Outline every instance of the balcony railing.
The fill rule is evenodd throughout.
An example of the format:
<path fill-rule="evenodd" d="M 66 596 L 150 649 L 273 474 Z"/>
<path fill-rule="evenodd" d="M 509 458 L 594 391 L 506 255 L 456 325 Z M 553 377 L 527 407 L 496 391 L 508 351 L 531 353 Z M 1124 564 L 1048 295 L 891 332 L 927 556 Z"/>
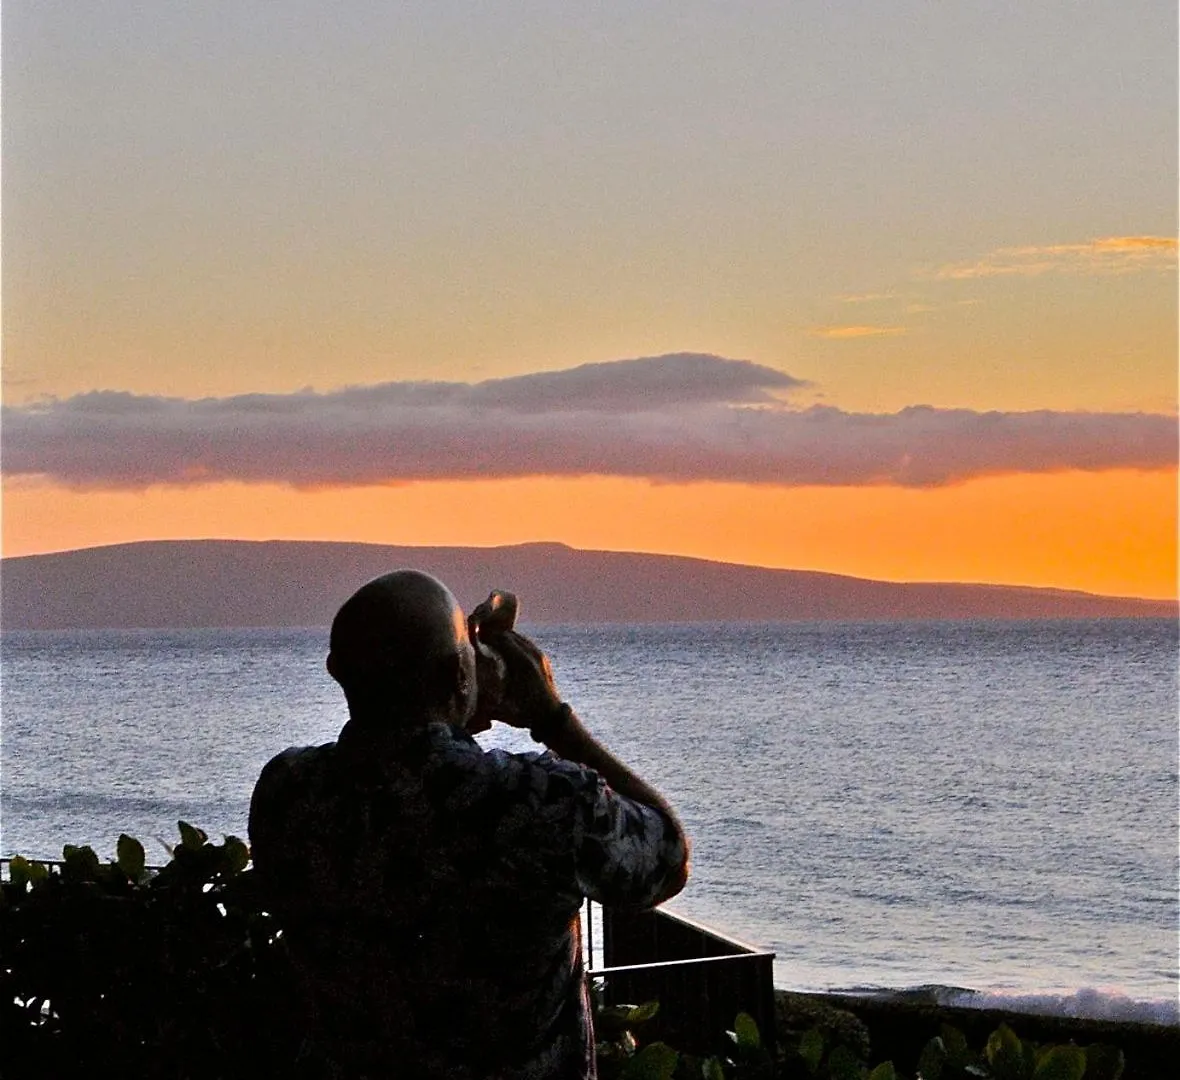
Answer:
<path fill-rule="evenodd" d="M 725 1048 L 724 1031 L 732 1028 L 737 1012 L 746 1011 L 757 1023 L 765 1045 L 774 1046 L 774 1021 L 773 952 L 756 948 L 684 916 L 663 910 L 643 912 L 605 909 L 591 903 L 583 921 L 590 978 L 601 979 L 607 1004 L 660 1002 L 659 1014 L 642 1028 L 645 1040 L 662 1039 L 682 1050 L 702 1056 Z"/>

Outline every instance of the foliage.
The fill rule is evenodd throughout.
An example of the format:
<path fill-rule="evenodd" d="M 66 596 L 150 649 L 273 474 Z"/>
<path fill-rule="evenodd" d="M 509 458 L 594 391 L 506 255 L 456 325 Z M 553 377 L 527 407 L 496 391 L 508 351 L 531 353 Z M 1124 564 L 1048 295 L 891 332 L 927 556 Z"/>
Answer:
<path fill-rule="evenodd" d="M 600 1080 L 766 1080 L 773 1075 L 774 1057 L 770 1048 L 765 1047 L 756 1022 L 744 1011 L 736 1016 L 733 1030 L 725 1032 L 731 1045 L 727 1055 L 703 1058 L 677 1051 L 658 1039 L 642 1046 L 634 1033 L 659 1012 L 659 1002 L 651 1001 L 638 1005 L 604 1005 L 601 983 L 590 986 Z"/>
<path fill-rule="evenodd" d="M 1039 1045 L 1029 1040 L 1021 1040 L 1006 1024 L 1000 1024 L 980 1050 L 971 1050 L 961 1030 L 943 1023 L 940 1034 L 927 1041 L 918 1058 L 914 1080 L 1120 1080 L 1124 1066 L 1123 1051 L 1105 1044 L 1094 1044 L 1083 1048 L 1072 1044 Z M 814 1027 L 798 1034 L 781 1049 L 782 1071 L 789 1077 L 805 1077 L 814 1080 L 901 1080 L 891 1061 L 872 1064 L 846 1042 L 826 1038 L 824 1032 Z"/>
<path fill-rule="evenodd" d="M 142 844 L 127 835 L 119 836 L 115 859 L 104 865 L 90 847 L 66 846 L 59 867 L 15 857 L 0 891 L 0 1026 L 5 1032 L 2 1068 L 15 1076 L 26 1068 L 47 1076 L 68 1077 L 115 1072 L 147 1078 L 307 1076 L 313 1067 L 298 1057 L 302 1034 L 293 1028 L 292 976 L 282 931 L 259 903 L 245 843 L 232 835 L 215 845 L 201 829 L 180 821 L 180 841 L 170 849 L 171 861 L 157 873 L 147 870 Z M 749 1014 L 736 1015 L 725 1053 L 700 1059 L 657 1040 L 642 1042 L 635 1033 L 658 1014 L 659 1004 L 605 1005 L 600 985 L 591 992 L 601 1080 L 765 1080 L 773 1075 L 793 1080 L 904 1080 L 891 1062 L 873 1062 L 864 1026 L 830 1018 L 799 1030 L 782 1029 L 770 1046 Z M 972 1049 L 961 1032 L 947 1024 L 921 1051 L 913 1080 L 1120 1080 L 1124 1065 L 1123 1051 L 1109 1045 L 1036 1045 L 1001 1025 L 980 1049 Z"/>
<path fill-rule="evenodd" d="M 231 835 L 212 845 L 203 831 L 181 821 L 181 841 L 171 849 L 172 861 L 156 874 L 147 871 L 142 844 L 125 834 L 118 839 L 116 859 L 104 865 L 90 847 L 65 846 L 60 867 L 14 857 L 8 881 L 0 887 L 0 1021 L 5 1033 L 5 1068 L 35 1064 L 42 1075 L 75 1076 L 98 1069 L 145 1077 L 266 1076 L 291 1053 L 282 991 L 284 951 L 279 931 L 254 897 L 246 844 Z"/>
<path fill-rule="evenodd" d="M 1006 1024 L 1001 1024 L 990 1036 L 981 1052 L 972 1052 L 961 1032 L 949 1025 L 943 1025 L 942 1033 L 927 1043 L 919 1060 L 918 1072 L 922 1080 L 972 1080 L 979 1077 L 1005 1080 L 1120 1080 L 1125 1063 L 1122 1051 L 1102 1043 L 1082 1048 L 1072 1044 L 1039 1045 L 1029 1040 L 1021 1040 Z"/>

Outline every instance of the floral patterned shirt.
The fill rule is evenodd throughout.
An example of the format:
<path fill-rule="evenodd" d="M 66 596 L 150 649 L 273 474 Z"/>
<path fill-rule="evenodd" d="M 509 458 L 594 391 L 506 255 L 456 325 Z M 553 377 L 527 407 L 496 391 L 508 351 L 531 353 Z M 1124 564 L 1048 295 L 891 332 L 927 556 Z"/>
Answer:
<path fill-rule="evenodd" d="M 305 1046 L 319 1076 L 443 1078 L 450 1080 L 581 1080 L 594 1076 L 593 1040 L 583 975 L 578 915 L 584 896 L 608 905 L 651 906 L 683 868 L 687 845 L 678 825 L 661 812 L 616 794 L 596 772 L 551 754 L 484 751 L 469 735 L 446 724 L 434 723 L 380 747 L 346 727 L 337 743 L 286 750 L 267 763 L 254 790 L 249 825 L 255 867 L 289 938 L 307 1009 Z"/>

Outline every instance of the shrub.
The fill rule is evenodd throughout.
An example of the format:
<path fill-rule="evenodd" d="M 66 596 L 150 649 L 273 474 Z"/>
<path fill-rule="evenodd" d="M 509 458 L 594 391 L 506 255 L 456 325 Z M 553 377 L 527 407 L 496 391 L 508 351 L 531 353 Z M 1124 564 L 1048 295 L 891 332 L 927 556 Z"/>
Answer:
<path fill-rule="evenodd" d="M 28 1070 L 54 1077 L 112 1074 L 179 1080 L 215 1077 L 314 1076 L 315 1065 L 301 1057 L 301 1033 L 294 1028 L 293 976 L 281 928 L 259 901 L 246 845 L 233 835 L 214 845 L 203 831 L 180 821 L 180 842 L 170 849 L 171 861 L 157 873 L 146 869 L 142 844 L 127 835 L 119 836 L 115 859 L 104 865 L 91 848 L 66 845 L 59 866 L 14 857 L 8 881 L 0 885 L 0 1021 L 4 1030 L 3 1065 L 6 1076 Z M 592 994 L 601 1080 L 762 1080 L 774 1074 L 797 1080 L 900 1080 L 891 1062 L 873 1062 L 864 1025 L 818 1016 L 803 1030 L 784 1028 L 780 1045 L 766 1046 L 754 1021 L 745 1013 L 736 1016 L 726 1055 L 700 1059 L 658 1041 L 642 1044 L 634 1032 L 657 1013 L 658 1003 L 605 1006 L 599 986 Z M 1125 1058 L 1119 1049 L 1103 1045 L 1036 1045 L 1001 1025 L 979 1050 L 971 1050 L 961 1032 L 946 1024 L 921 1052 L 914 1080 L 1120 1080 Z"/>
<path fill-rule="evenodd" d="M 103 865 L 90 847 L 66 846 L 60 867 L 13 858 L 9 878 L 0 888 L 0 1015 L 3 1019 L 5 1067 L 34 1063 L 43 1075 L 74 1076 L 96 1068 L 144 1077 L 255 1076 L 274 1073 L 286 1057 L 293 1066 L 281 931 L 256 901 L 246 844 L 232 836 L 212 845 L 203 831 L 184 823 L 170 863 L 156 874 L 146 870 L 142 844 L 121 835 L 116 860 Z"/>

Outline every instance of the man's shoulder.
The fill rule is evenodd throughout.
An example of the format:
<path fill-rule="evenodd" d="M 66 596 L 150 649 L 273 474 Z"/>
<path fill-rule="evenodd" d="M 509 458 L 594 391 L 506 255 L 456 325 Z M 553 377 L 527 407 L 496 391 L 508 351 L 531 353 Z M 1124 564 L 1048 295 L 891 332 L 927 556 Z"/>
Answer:
<path fill-rule="evenodd" d="M 262 771 L 265 775 L 268 771 L 277 772 L 295 772 L 312 770 L 321 767 L 329 761 L 334 754 L 336 747 L 334 742 L 313 746 L 289 747 L 275 755 L 267 762 Z"/>
<path fill-rule="evenodd" d="M 328 743 L 316 746 L 289 747 L 272 757 L 264 766 L 255 785 L 255 796 L 271 796 L 285 789 L 304 784 L 323 774 L 335 755 L 336 743 Z"/>

